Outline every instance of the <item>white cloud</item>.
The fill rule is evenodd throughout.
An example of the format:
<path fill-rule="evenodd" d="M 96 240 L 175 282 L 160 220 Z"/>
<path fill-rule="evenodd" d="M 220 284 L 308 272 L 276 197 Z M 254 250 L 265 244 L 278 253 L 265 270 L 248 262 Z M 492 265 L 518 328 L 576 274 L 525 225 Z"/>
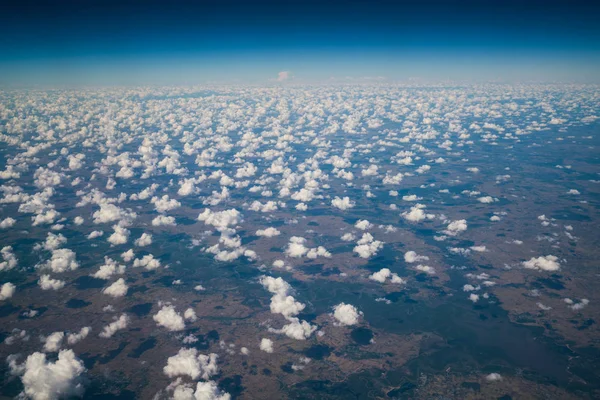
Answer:
<path fill-rule="evenodd" d="M 105 294 L 116 298 L 125 296 L 128 290 L 128 286 L 126 284 L 124 279 L 122 278 L 119 279 L 109 286 L 103 289 L 102 292 Z"/>
<path fill-rule="evenodd" d="M 218 387 L 216 382 L 212 381 L 208 381 L 204 382 L 198 382 L 196 386 L 195 392 L 190 384 L 179 384 L 174 387 L 173 398 L 175 400 L 230 400 L 231 398 L 230 394 L 222 391 Z"/>
<path fill-rule="evenodd" d="M 154 258 L 153 254 L 144 255 L 141 259 L 137 258 L 134 260 L 133 265 L 135 267 L 145 267 L 146 270 L 154 270 L 160 267 L 160 262 L 159 260 Z"/>
<path fill-rule="evenodd" d="M 285 251 L 286 255 L 291 257 L 298 258 L 303 256 L 310 250 L 304 244 L 306 243 L 306 239 L 302 238 L 303 237 L 292 236 L 289 241 L 288 245 Z"/>
<path fill-rule="evenodd" d="M 502 380 L 502 376 L 500 374 L 496 373 L 489 373 L 485 378 L 487 381 L 492 382 Z"/>
<path fill-rule="evenodd" d="M 393 273 L 387 268 L 382 268 L 380 271 L 376 272 L 369 276 L 369 279 L 382 283 L 384 283 L 388 278 L 392 283 L 401 284 L 407 283 L 395 273 Z"/>
<path fill-rule="evenodd" d="M 72 250 L 68 249 L 54 249 L 52 253 L 51 259 L 43 265 L 44 267 L 52 270 L 53 272 L 58 273 L 75 270 L 80 266 L 76 260 L 76 254 Z"/>
<path fill-rule="evenodd" d="M 136 246 L 141 246 L 139 247 L 147 246 L 151 244 L 152 244 L 152 234 L 144 233 L 143 233 L 140 238 L 136 239 L 134 243 L 135 243 Z"/>
<path fill-rule="evenodd" d="M 333 317 L 341 324 L 347 326 L 356 325 L 359 321 L 361 315 L 362 317 L 362 312 L 359 312 L 355 306 L 349 304 L 341 303 L 334 307 Z"/>
<path fill-rule="evenodd" d="M 415 251 L 408 251 L 404 254 L 404 258 L 405 262 L 410 263 L 411 263 L 430 260 L 428 256 L 422 256 L 418 255 Z"/>
<path fill-rule="evenodd" d="M 207 208 L 203 212 L 199 214 L 197 219 L 204 222 L 205 224 L 214 226 L 217 230 L 222 231 L 227 230 L 230 226 L 234 226 L 241 222 L 242 218 L 240 212 L 235 209 L 231 209 L 217 212 L 213 212 Z"/>
<path fill-rule="evenodd" d="M 407 220 L 413 222 L 418 222 L 422 221 L 426 219 L 432 219 L 436 216 L 432 214 L 427 214 L 422 210 L 427 207 L 422 204 L 417 203 L 415 206 L 411 207 L 410 211 L 401 213 L 402 217 Z"/>
<path fill-rule="evenodd" d="M 152 226 L 176 226 L 176 222 L 174 217 L 170 216 L 160 215 L 156 217 L 151 222 Z"/>
<path fill-rule="evenodd" d="M 87 326 L 88 327 L 84 327 L 77 333 L 72 333 L 67 336 L 67 341 L 69 345 L 73 345 L 81 341 L 87 337 L 91 331 L 92 329 L 91 327 Z"/>
<path fill-rule="evenodd" d="M 354 207 L 355 203 L 351 201 L 349 197 L 345 197 L 341 198 L 336 196 L 332 201 L 331 203 L 333 206 L 342 210 L 346 210 Z"/>
<path fill-rule="evenodd" d="M 38 284 L 41 288 L 43 290 L 57 290 L 62 289 L 65 285 L 65 281 L 60 280 L 56 279 L 52 279 L 49 275 L 45 274 L 46 275 L 41 275 Z"/>
<path fill-rule="evenodd" d="M 64 338 L 64 332 L 54 332 L 47 337 L 45 338 L 44 349 L 45 352 L 58 352 L 62 345 L 62 342 Z"/>
<path fill-rule="evenodd" d="M 123 330 L 128 326 L 130 319 L 127 314 L 123 314 L 113 322 L 103 328 L 102 332 L 98 335 L 102 338 L 109 338 L 113 336 L 118 330 Z"/>
<path fill-rule="evenodd" d="M 528 261 L 522 263 L 525 268 L 530 269 L 540 270 L 547 271 L 556 271 L 560 269 L 560 265 L 556 256 L 548 255 L 547 256 L 533 257 Z"/>
<path fill-rule="evenodd" d="M 281 233 L 279 230 L 273 227 L 269 227 L 265 229 L 260 229 L 256 231 L 256 235 L 258 236 L 267 237 L 272 237 L 280 235 Z"/>
<path fill-rule="evenodd" d="M 291 77 L 291 72 L 289 71 L 280 71 L 279 73 L 278 71 L 277 81 L 279 82 L 283 82 L 289 80 Z"/>
<path fill-rule="evenodd" d="M 196 348 L 182 348 L 176 355 L 168 358 L 167 365 L 163 368 L 163 372 L 169 377 L 184 376 L 189 376 L 190 378 L 195 380 L 201 378 L 207 380 L 212 376 L 217 374 L 219 371 L 217 364 L 218 355 L 214 353 L 207 355 L 200 354 Z"/>
<path fill-rule="evenodd" d="M 83 395 L 84 387 L 80 377 L 86 370 L 82 361 L 76 357 L 72 350 L 61 350 L 58 355 L 58 359 L 54 362 L 48 361 L 44 353 L 36 352 L 28 356 L 24 364 L 20 366 L 12 367 L 14 373 L 20 373 L 24 375 L 21 378 L 23 385 L 23 395 L 34 400 L 50 400 L 62 398 L 79 397 Z"/>
<path fill-rule="evenodd" d="M 193 308 L 188 308 L 184 313 L 184 318 L 187 320 L 194 322 L 197 320 L 197 316 Z"/>
<path fill-rule="evenodd" d="M 420 264 L 415 267 L 415 269 L 418 271 L 423 272 L 429 275 L 434 275 L 436 272 L 434 268 L 426 265 L 422 265 Z"/>
<path fill-rule="evenodd" d="M 371 229 L 373 226 L 368 220 L 358 220 L 355 224 L 354 226 L 358 229 L 363 230 Z"/>
<path fill-rule="evenodd" d="M 9 282 L 7 282 L 0 286 L 0 301 L 2 301 L 11 298 L 14 294 L 16 290 L 16 286 Z"/>
<path fill-rule="evenodd" d="M 131 232 L 127 229 L 118 225 L 113 225 L 114 233 L 106 240 L 114 246 L 115 245 L 119 245 L 127 243 L 130 233 Z"/>
<path fill-rule="evenodd" d="M 5 246 L 0 250 L 0 254 L 4 261 L 0 263 L 0 271 L 6 271 L 10 270 L 14 268 L 18 265 L 18 261 L 15 255 L 12 250 L 13 250 L 11 246 Z"/>
<path fill-rule="evenodd" d="M 114 260 L 108 257 L 105 257 L 105 264 L 101 266 L 97 272 L 91 275 L 91 276 L 95 278 L 108 280 L 112 275 L 117 274 L 123 274 L 125 271 L 125 265 L 120 265 Z"/>
<path fill-rule="evenodd" d="M 174 307 L 165 305 L 153 316 L 154 321 L 156 321 L 158 325 L 166 328 L 171 331 L 180 331 L 185 329 L 185 323 L 183 318 L 180 314 L 176 312 Z"/>
<path fill-rule="evenodd" d="M 459 220 L 451 221 L 447 226 L 445 231 L 444 229 L 444 233 L 451 236 L 454 236 L 461 232 L 466 231 L 468 226 L 466 220 L 462 219 L 463 220 Z"/>
<path fill-rule="evenodd" d="M 361 239 L 357 242 L 357 246 L 354 247 L 353 250 L 356 253 L 362 258 L 369 258 L 377 253 L 383 246 L 383 242 L 376 240 L 374 240 L 373 236 L 369 233 L 364 233 Z"/>
<path fill-rule="evenodd" d="M 103 236 L 104 232 L 100 230 L 94 230 L 86 237 L 91 240 L 91 239 L 95 239 L 95 238 Z"/>
<path fill-rule="evenodd" d="M 262 338 L 260 344 L 260 350 L 264 351 L 268 353 L 273 353 L 274 349 L 273 348 L 273 341 L 270 339 L 266 338 Z"/>
<path fill-rule="evenodd" d="M 0 229 L 7 229 L 13 227 L 16 222 L 16 220 L 14 218 L 8 217 L 0 221 Z"/>

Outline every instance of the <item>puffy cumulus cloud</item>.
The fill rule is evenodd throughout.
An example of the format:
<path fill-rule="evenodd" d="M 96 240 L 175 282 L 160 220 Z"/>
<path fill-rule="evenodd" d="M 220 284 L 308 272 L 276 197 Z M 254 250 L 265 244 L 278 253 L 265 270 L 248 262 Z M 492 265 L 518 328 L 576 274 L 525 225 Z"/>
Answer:
<path fill-rule="evenodd" d="M 198 215 L 197 219 L 205 223 L 205 224 L 214 226 L 218 231 L 226 231 L 230 226 L 234 226 L 242 221 L 241 213 L 235 209 L 231 209 L 217 212 L 213 212 L 208 208 Z"/>
<path fill-rule="evenodd" d="M 405 201 L 417 201 L 422 200 L 422 198 L 417 196 L 413 194 L 414 195 L 406 195 L 402 197 L 402 200 Z"/>
<path fill-rule="evenodd" d="M 362 258 L 368 258 L 376 254 L 383 246 L 383 242 L 376 240 L 374 240 L 373 236 L 369 233 L 364 233 L 361 239 L 357 242 L 357 246 L 354 247 L 353 250 L 356 253 Z"/>
<path fill-rule="evenodd" d="M 45 352 L 56 352 L 61 348 L 64 337 L 64 332 L 54 332 L 47 337 L 45 338 L 44 347 L 45 348 L 43 348 Z"/>
<path fill-rule="evenodd" d="M 76 217 L 75 217 L 73 221 L 75 225 L 81 226 L 84 222 L 84 218 L 80 217 L 82 216 L 78 216 Z"/>
<path fill-rule="evenodd" d="M 37 250 L 42 249 L 49 251 L 52 251 L 63 246 L 67 241 L 66 237 L 61 234 L 54 234 L 49 232 L 46 239 L 44 243 L 41 244 L 39 243 L 33 248 Z"/>
<path fill-rule="evenodd" d="M 10 228 L 15 225 L 16 221 L 14 218 L 8 217 L 0 221 L 0 229 L 6 229 Z"/>
<path fill-rule="evenodd" d="M 404 258 L 405 262 L 410 263 L 425 261 L 429 260 L 429 256 L 422 256 L 418 255 L 415 251 L 408 251 L 404 254 Z"/>
<path fill-rule="evenodd" d="M 94 239 L 103 236 L 104 232 L 100 230 L 93 230 L 87 237 L 89 240 Z"/>
<path fill-rule="evenodd" d="M 268 237 L 272 237 L 280 235 L 281 233 L 279 230 L 273 227 L 267 227 L 269 228 L 261 229 L 257 230 L 256 233 L 257 236 Z"/>
<path fill-rule="evenodd" d="M 103 289 L 102 292 L 105 294 L 116 298 L 125 296 L 127 294 L 128 288 L 123 278 L 119 279 L 109 286 Z"/>
<path fill-rule="evenodd" d="M 52 253 L 51 259 L 46 262 L 43 266 L 44 268 L 51 269 L 53 272 L 58 273 L 75 270 L 79 268 L 79 264 L 76 260 L 76 254 L 72 250 L 68 249 L 54 249 Z"/>
<path fill-rule="evenodd" d="M 100 203 L 100 209 L 93 213 L 92 217 L 95 224 L 99 224 L 112 222 L 117 221 L 127 221 L 137 218 L 135 213 L 121 208 L 113 204 L 109 203 Z"/>
<path fill-rule="evenodd" d="M 186 179 L 180 182 L 180 188 L 179 188 L 177 193 L 178 195 L 183 197 L 198 193 L 198 190 L 195 184 L 196 183 L 195 179 Z"/>
<path fill-rule="evenodd" d="M 284 206 L 285 206 L 285 203 L 278 202 L 272 201 L 268 201 L 264 204 L 258 201 L 255 201 L 251 203 L 251 204 L 248 208 L 249 210 L 259 212 L 265 212 L 263 213 L 275 211 L 277 210 L 279 205 Z"/>
<path fill-rule="evenodd" d="M 91 327 L 87 326 L 88 327 L 83 327 L 79 332 L 75 333 L 70 333 L 67 337 L 67 341 L 69 345 L 73 345 L 81 341 L 87 337 L 91 331 L 92 329 Z"/>
<path fill-rule="evenodd" d="M 399 277 L 396 273 L 392 273 L 389 268 L 382 268 L 380 271 L 376 272 L 369 276 L 369 279 L 382 283 L 384 283 L 388 278 L 392 283 L 403 284 L 407 282 Z"/>
<path fill-rule="evenodd" d="M 105 257 L 105 263 L 101 266 L 97 272 L 91 275 L 91 276 L 95 278 L 107 280 L 115 274 L 123 274 L 126 268 L 124 265 L 120 265 L 114 260 L 108 257 Z"/>
<path fill-rule="evenodd" d="M 127 229 L 118 225 L 113 225 L 114 233 L 110 235 L 108 239 L 106 240 L 114 246 L 123 244 L 127 243 L 130 233 L 131 232 Z"/>
<path fill-rule="evenodd" d="M 378 172 L 378 166 L 376 165 L 371 165 L 366 169 L 361 170 L 361 173 L 363 177 L 372 176 L 376 176 Z"/>
<path fill-rule="evenodd" d="M 271 332 L 284 334 L 291 338 L 298 340 L 304 340 L 310 337 L 317 327 L 295 317 L 305 308 L 304 304 L 299 302 L 291 295 L 292 289 L 290 285 L 280 277 L 276 278 L 266 276 L 260 277 L 260 282 L 267 290 L 273 294 L 270 305 L 271 312 L 275 314 L 281 314 L 287 319 L 289 323 L 285 325 L 280 329 L 270 329 Z"/>
<path fill-rule="evenodd" d="M 462 232 L 466 231 L 468 226 L 466 220 L 462 219 L 463 220 L 457 220 L 449 222 L 449 223 L 444 231 L 445 234 L 452 236 L 454 236 Z"/>
<path fill-rule="evenodd" d="M 418 264 L 415 268 L 416 271 L 422 272 L 428 275 L 434 275 L 436 272 L 434 268 L 426 265 Z"/>
<path fill-rule="evenodd" d="M 475 303 L 479 301 L 480 297 L 478 294 L 471 293 L 468 298 L 470 298 L 468 299 L 474 303 Z"/>
<path fill-rule="evenodd" d="M 231 398 L 230 394 L 222 391 L 218 387 L 216 382 L 212 381 L 208 381 L 204 382 L 197 382 L 195 392 L 191 384 L 181 384 L 179 383 L 173 387 L 173 400 L 230 400 Z"/>
<path fill-rule="evenodd" d="M 485 204 L 493 203 L 495 200 L 493 197 L 489 196 L 482 196 L 484 197 L 480 197 L 476 200 L 478 201 Z"/>
<path fill-rule="evenodd" d="M 264 288 L 274 295 L 271 299 L 271 312 L 275 314 L 281 314 L 287 317 L 295 316 L 301 312 L 305 307 L 305 305 L 297 301 L 290 294 L 292 290 L 291 286 L 285 281 L 281 277 L 275 278 L 268 276 L 264 276 L 259 279 Z"/>
<path fill-rule="evenodd" d="M 117 331 L 121 330 L 126 329 L 130 321 L 130 317 L 126 314 L 122 314 L 121 316 L 111 323 L 104 327 L 102 331 L 99 335 L 99 337 L 104 338 L 109 338 L 113 336 Z"/>
<path fill-rule="evenodd" d="M 51 275 L 43 274 L 45 275 L 41 275 L 39 281 L 38 279 L 38 284 L 42 290 L 57 290 L 61 289 L 65 286 L 66 282 L 58 279 L 53 279 L 49 276 Z"/>
<path fill-rule="evenodd" d="M 54 223 L 55 219 L 61 214 L 59 213 L 53 209 L 48 209 L 50 210 L 43 211 L 39 213 L 34 217 L 32 217 L 32 226 L 37 226 L 46 224 L 50 224 Z"/>
<path fill-rule="evenodd" d="M 23 397 L 30 398 L 34 400 L 56 400 L 62 398 L 81 397 L 85 390 L 82 379 L 82 375 L 86 370 L 82 361 L 76 357 L 75 353 L 71 350 L 63 350 L 58 353 L 58 358 L 54 362 L 47 360 L 45 353 L 36 352 L 28 356 L 23 365 L 11 364 L 11 371 L 14 374 L 22 374 L 21 380 L 23 385 Z"/>
<path fill-rule="evenodd" d="M 312 325 L 306 321 L 295 318 L 288 318 L 289 323 L 285 325 L 280 329 L 269 328 L 269 331 L 275 333 L 284 334 L 289 337 L 296 340 L 305 340 L 309 338 L 316 330 L 317 326 Z"/>
<path fill-rule="evenodd" d="M 408 221 L 413 222 L 418 222 L 422 221 L 426 219 L 431 219 L 435 218 L 435 214 L 428 214 L 423 211 L 426 207 L 425 205 L 418 203 L 416 205 L 410 208 L 410 211 L 406 211 L 401 214 L 402 217 Z"/>
<path fill-rule="evenodd" d="M 180 314 L 176 312 L 174 307 L 170 305 L 164 305 L 153 317 L 154 321 L 160 326 L 164 327 L 171 331 L 180 331 L 185 329 L 185 325 L 184 318 Z"/>
<path fill-rule="evenodd" d="M 358 220 L 355 224 L 354 226 L 358 229 L 363 230 L 371 229 L 373 226 L 368 220 Z"/>
<path fill-rule="evenodd" d="M 306 254 L 306 257 L 310 259 L 315 259 L 319 257 L 331 258 L 331 253 L 328 251 L 322 246 L 319 246 L 315 248 L 311 248 Z"/>
<path fill-rule="evenodd" d="M 308 207 L 305 203 L 300 203 L 295 206 L 295 208 L 299 211 L 305 211 L 309 208 Z"/>
<path fill-rule="evenodd" d="M 160 215 L 156 217 L 151 222 L 152 226 L 177 226 L 175 218 L 171 216 Z"/>
<path fill-rule="evenodd" d="M 83 166 L 85 157 L 85 154 L 76 154 L 74 155 L 68 155 L 67 157 L 69 164 L 69 168 L 71 171 L 75 171 L 79 169 Z"/>
<path fill-rule="evenodd" d="M 44 188 L 53 187 L 59 185 L 63 176 L 63 174 L 47 169 L 43 167 L 39 167 L 34 174 L 34 182 L 37 187 L 42 189 Z"/>
<path fill-rule="evenodd" d="M 170 199 L 168 195 L 164 195 L 160 198 L 156 196 L 152 197 L 151 202 L 155 206 L 155 210 L 160 213 L 164 213 L 178 208 L 181 206 L 181 203 L 175 199 Z"/>
<path fill-rule="evenodd" d="M 274 352 L 273 345 L 273 341 L 270 339 L 266 338 L 262 338 L 260 344 L 259 348 L 263 351 L 268 353 L 272 353 Z"/>
<path fill-rule="evenodd" d="M 382 183 L 385 185 L 399 185 L 402 181 L 404 177 L 403 173 L 399 173 L 395 175 L 391 175 L 385 174 L 387 175 L 383 178 Z"/>
<path fill-rule="evenodd" d="M 18 264 L 18 260 L 15 255 L 11 246 L 5 246 L 0 250 L 0 254 L 4 261 L 0 263 L 0 272 L 10 270 L 15 268 Z"/>
<path fill-rule="evenodd" d="M 16 286 L 9 282 L 7 282 L 0 286 L 0 301 L 6 300 L 12 297 L 14 294 L 16 290 Z"/>
<path fill-rule="evenodd" d="M 279 82 L 283 82 L 288 80 L 291 79 L 292 75 L 290 71 L 279 71 L 276 80 Z"/>
<path fill-rule="evenodd" d="M 298 191 L 292 194 L 291 197 L 294 200 L 302 202 L 309 202 L 314 199 L 315 195 L 313 190 L 305 188 L 303 188 Z"/>
<path fill-rule="evenodd" d="M 355 306 L 349 304 L 341 303 L 333 307 L 333 317 L 342 325 L 348 326 L 355 325 L 359 322 L 360 316 L 362 316 L 362 312 L 359 312 Z"/>
<path fill-rule="evenodd" d="M 341 240 L 346 241 L 354 241 L 355 239 L 355 235 L 351 233 L 346 233 L 341 236 Z"/>
<path fill-rule="evenodd" d="M 212 376 L 218 374 L 219 370 L 217 363 L 218 355 L 214 353 L 208 355 L 200 354 L 196 348 L 181 348 L 176 355 L 168 358 L 167 364 L 163 369 L 163 371 L 168 377 L 187 376 L 195 380 L 200 378 L 207 380 Z"/>
<path fill-rule="evenodd" d="M 136 239 L 134 243 L 135 243 L 136 246 L 141 246 L 139 247 L 147 246 L 151 244 L 152 244 L 152 234 L 144 233 L 139 237 L 141 238 Z"/>
<path fill-rule="evenodd" d="M 151 271 L 156 269 L 160 267 L 160 261 L 155 258 L 152 254 L 146 254 L 144 257 L 133 260 L 133 266 L 136 267 L 143 267 L 147 269 L 145 270 Z"/>
<path fill-rule="evenodd" d="M 341 210 L 346 210 L 354 207 L 356 203 L 352 202 L 348 196 L 341 198 L 337 196 L 331 201 L 332 206 L 333 206 Z"/>
<path fill-rule="evenodd" d="M 547 256 L 533 257 L 529 260 L 522 263 L 525 268 L 530 269 L 545 271 L 556 271 L 560 269 L 560 265 L 556 256 L 548 255 Z"/>
<path fill-rule="evenodd" d="M 121 258 L 126 262 L 128 262 L 132 260 L 135 256 L 135 254 L 133 251 L 133 249 L 129 249 L 128 251 L 124 252 L 121 254 Z"/>
<path fill-rule="evenodd" d="M 305 238 L 294 236 L 292 236 L 289 241 L 288 245 L 284 253 L 290 257 L 299 258 L 305 255 L 309 250 L 309 248 L 305 246 L 306 240 Z"/>
<path fill-rule="evenodd" d="M 502 376 L 498 373 L 491 373 L 487 375 L 486 374 L 485 379 L 489 382 L 493 382 L 502 380 Z"/>
<path fill-rule="evenodd" d="M 193 308 L 188 308 L 184 313 L 184 318 L 189 321 L 195 322 L 197 320 L 197 316 L 196 313 Z"/>
<path fill-rule="evenodd" d="M 582 299 L 578 302 L 576 302 L 569 298 L 565 298 L 564 301 L 568 306 L 570 308 L 575 311 L 581 310 L 582 309 L 588 305 L 590 301 L 587 299 Z"/>
<path fill-rule="evenodd" d="M 249 162 L 246 162 L 245 165 L 237 169 L 235 176 L 235 177 L 239 179 L 242 178 L 251 177 L 255 175 L 257 171 L 258 170 L 256 166 Z"/>

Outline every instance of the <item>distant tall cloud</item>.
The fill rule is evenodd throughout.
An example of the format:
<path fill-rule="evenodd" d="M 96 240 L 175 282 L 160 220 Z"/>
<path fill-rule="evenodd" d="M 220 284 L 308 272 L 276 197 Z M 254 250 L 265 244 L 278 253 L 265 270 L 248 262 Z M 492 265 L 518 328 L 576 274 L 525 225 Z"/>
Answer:
<path fill-rule="evenodd" d="M 290 79 L 291 77 L 291 72 L 289 71 L 280 71 L 278 74 L 277 81 L 280 82 L 286 81 Z"/>

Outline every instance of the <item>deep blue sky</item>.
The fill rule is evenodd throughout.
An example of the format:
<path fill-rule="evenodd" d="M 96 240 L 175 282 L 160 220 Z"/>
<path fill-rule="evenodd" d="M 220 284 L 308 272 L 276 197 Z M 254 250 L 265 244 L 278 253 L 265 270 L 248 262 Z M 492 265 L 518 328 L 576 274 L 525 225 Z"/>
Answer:
<path fill-rule="evenodd" d="M 0 82 L 147 83 L 173 83 L 215 81 L 265 82 L 276 77 L 279 71 L 291 71 L 294 81 L 307 81 L 382 76 L 396 81 L 414 77 L 430 79 L 517 80 L 553 80 L 600 81 L 600 3 L 590 1 L 431 1 L 301 1 L 259 2 L 230 0 L 185 2 L 124 2 L 76 0 L 72 1 L 17 1 L 0 11 Z"/>

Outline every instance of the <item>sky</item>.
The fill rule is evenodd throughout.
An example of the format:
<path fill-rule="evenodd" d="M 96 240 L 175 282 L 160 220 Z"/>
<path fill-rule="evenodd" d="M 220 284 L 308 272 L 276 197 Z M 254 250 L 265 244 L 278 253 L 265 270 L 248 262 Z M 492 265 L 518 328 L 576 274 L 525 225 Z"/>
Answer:
<path fill-rule="evenodd" d="M 600 4 L 587 1 L 427 1 L 248 1 L 224 0 L 185 2 L 177 1 L 30 1 L 24 0 L 5 7 L 0 18 L 0 85 L 68 83 L 85 84 L 274 83 L 434 80 L 479 81 L 543 81 L 600 82 Z"/>

